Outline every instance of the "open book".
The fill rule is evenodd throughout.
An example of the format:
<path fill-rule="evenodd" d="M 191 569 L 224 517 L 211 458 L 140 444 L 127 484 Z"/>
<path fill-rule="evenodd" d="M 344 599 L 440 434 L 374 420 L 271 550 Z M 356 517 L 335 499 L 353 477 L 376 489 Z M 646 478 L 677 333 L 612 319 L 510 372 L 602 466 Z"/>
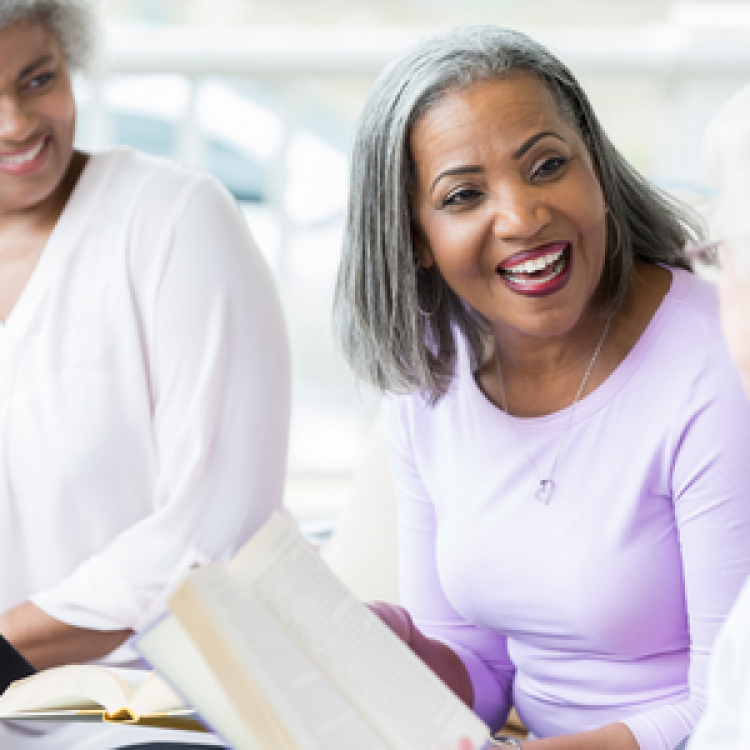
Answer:
<path fill-rule="evenodd" d="M 104 721 L 180 729 L 202 729 L 192 709 L 187 708 L 181 698 L 156 674 L 142 670 L 103 667 L 92 665 L 70 665 L 42 671 L 13 683 L 0 697 L 0 719 Z"/>
<path fill-rule="evenodd" d="M 480 749 L 489 738 L 489 730 L 369 609 L 358 601 L 335 577 L 288 517 L 276 513 L 228 566 L 216 563 L 190 574 L 170 602 L 171 613 L 136 640 L 136 648 L 196 708 L 206 722 L 236 750 L 455 750 L 464 736 Z"/>

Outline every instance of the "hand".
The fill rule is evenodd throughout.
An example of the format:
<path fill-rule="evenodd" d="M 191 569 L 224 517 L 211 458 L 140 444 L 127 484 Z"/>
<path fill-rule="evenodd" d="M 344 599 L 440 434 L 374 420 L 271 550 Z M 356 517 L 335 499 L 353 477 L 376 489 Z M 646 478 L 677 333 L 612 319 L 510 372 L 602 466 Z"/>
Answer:
<path fill-rule="evenodd" d="M 723 268 L 719 283 L 720 308 L 722 329 L 727 340 L 732 358 L 739 371 L 746 393 L 750 399 L 750 279 L 745 278 L 739 268 L 733 247 L 725 243 L 722 252 L 722 264 Z M 750 252 L 750 248 L 743 248 L 743 250 Z"/>
<path fill-rule="evenodd" d="M 448 646 L 437 640 L 428 638 L 419 631 L 408 612 L 403 607 L 382 602 L 374 602 L 367 605 L 460 699 L 470 707 L 473 707 L 473 686 L 462 661 Z"/>
<path fill-rule="evenodd" d="M 410 615 L 403 607 L 382 602 L 371 602 L 366 605 L 407 645 L 411 645 L 411 640 L 415 630 L 413 622 Z"/>

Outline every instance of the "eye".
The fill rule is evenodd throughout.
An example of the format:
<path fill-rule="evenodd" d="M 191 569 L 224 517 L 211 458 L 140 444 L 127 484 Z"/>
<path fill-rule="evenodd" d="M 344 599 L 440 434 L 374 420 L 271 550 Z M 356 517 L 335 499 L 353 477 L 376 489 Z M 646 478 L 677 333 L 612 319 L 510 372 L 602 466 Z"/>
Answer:
<path fill-rule="evenodd" d="M 45 72 L 33 77 L 28 83 L 27 87 L 32 90 L 38 90 L 46 87 L 55 77 L 54 73 L 50 72 Z"/>
<path fill-rule="evenodd" d="M 550 157 L 542 161 L 532 172 L 532 179 L 543 179 L 554 176 L 560 172 L 567 163 L 568 159 L 562 156 L 556 156 L 554 157 Z"/>
<path fill-rule="evenodd" d="M 482 193 L 477 189 L 465 187 L 466 188 L 460 188 L 448 194 L 441 204 L 445 207 L 455 207 L 469 204 L 475 202 L 481 197 Z"/>

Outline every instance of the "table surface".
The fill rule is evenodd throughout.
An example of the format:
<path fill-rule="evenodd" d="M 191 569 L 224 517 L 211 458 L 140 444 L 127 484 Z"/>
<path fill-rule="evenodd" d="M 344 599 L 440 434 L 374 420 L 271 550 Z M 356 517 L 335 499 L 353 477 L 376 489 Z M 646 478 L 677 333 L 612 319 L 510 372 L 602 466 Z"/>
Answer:
<path fill-rule="evenodd" d="M 220 739 L 211 733 L 177 730 L 155 729 L 156 728 L 95 723 L 15 722 L 0 722 L 0 750 L 78 750 L 113 750 L 117 748 L 139 748 L 143 750 L 179 750 L 202 750 L 206 748 L 226 747 Z"/>

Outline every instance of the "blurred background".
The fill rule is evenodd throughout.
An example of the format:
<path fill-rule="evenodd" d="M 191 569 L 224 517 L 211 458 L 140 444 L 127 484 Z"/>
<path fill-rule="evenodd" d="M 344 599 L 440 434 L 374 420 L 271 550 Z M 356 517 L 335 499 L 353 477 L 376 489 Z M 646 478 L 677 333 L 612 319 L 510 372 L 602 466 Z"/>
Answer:
<path fill-rule="evenodd" d="M 272 269 L 282 297 L 290 333 L 294 375 L 293 416 L 286 502 L 300 520 L 310 523 L 335 519 L 347 500 L 350 479 L 378 408 L 378 396 L 353 380 L 331 340 L 329 318 L 347 191 L 348 152 L 358 112 L 374 76 L 394 55 L 423 36 L 459 23 L 491 22 L 524 30 L 553 50 L 579 76 L 611 138 L 630 161 L 661 186 L 695 202 L 711 197 L 700 159 L 700 140 L 706 123 L 715 109 L 750 78 L 750 2 L 683 2 L 671 0 L 411 0 L 103 0 L 108 35 L 102 63 L 94 77 L 75 81 L 80 108 L 79 146 L 92 151 L 119 144 L 173 157 L 213 173 L 237 198 L 259 246 Z"/>

